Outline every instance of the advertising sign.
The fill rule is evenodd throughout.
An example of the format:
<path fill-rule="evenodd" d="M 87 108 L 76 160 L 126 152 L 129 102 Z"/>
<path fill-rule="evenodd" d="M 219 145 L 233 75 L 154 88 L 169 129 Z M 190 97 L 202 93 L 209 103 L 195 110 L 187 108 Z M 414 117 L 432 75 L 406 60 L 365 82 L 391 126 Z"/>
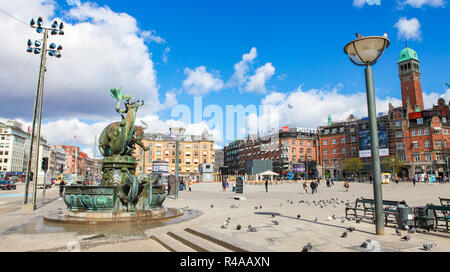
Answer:
<path fill-rule="evenodd" d="M 362 158 L 370 158 L 371 156 L 371 147 L 370 130 L 368 129 L 363 129 L 359 131 L 359 157 Z M 379 122 L 378 127 L 379 152 L 380 156 L 389 156 L 388 141 L 388 137 L 386 125 L 385 123 L 380 123 Z"/>
<path fill-rule="evenodd" d="M 296 173 L 305 173 L 306 171 L 306 169 L 305 164 L 294 164 L 293 167 L 293 172 Z"/>
<path fill-rule="evenodd" d="M 169 172 L 169 166 L 168 162 L 162 161 L 154 161 L 152 167 L 152 172 L 155 173 L 165 173 Z"/>

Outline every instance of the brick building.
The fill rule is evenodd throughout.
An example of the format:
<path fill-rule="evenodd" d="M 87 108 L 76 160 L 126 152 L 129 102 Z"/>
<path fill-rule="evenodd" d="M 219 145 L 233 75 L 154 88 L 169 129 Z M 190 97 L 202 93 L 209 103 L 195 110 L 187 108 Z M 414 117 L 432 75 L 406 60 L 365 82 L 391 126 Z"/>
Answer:
<path fill-rule="evenodd" d="M 420 178 L 432 174 L 442 178 L 448 174 L 448 168 L 447 159 L 450 153 L 448 145 L 450 141 L 449 127 L 450 109 L 442 97 L 430 110 L 424 108 L 421 84 L 420 62 L 417 53 L 408 47 L 401 51 L 397 62 L 401 84 L 402 106 L 394 108 L 390 103 L 388 113 L 378 116 L 379 136 L 385 134 L 387 138 L 386 149 L 380 147 L 381 167 L 383 172 L 395 172 L 399 177 L 410 178 L 414 176 Z M 361 154 L 365 153 L 361 149 L 364 131 L 368 129 L 368 118 L 357 118 L 350 116 L 347 120 L 340 122 L 335 122 L 325 126 L 319 127 L 319 158 L 320 164 L 319 169 L 320 175 L 327 177 L 343 178 L 349 175 L 343 168 L 343 162 L 349 158 L 360 158 L 363 164 L 362 176 L 368 176 L 372 174 L 371 158 Z M 390 161 L 399 159 L 402 163 L 401 167 L 390 166 Z"/>

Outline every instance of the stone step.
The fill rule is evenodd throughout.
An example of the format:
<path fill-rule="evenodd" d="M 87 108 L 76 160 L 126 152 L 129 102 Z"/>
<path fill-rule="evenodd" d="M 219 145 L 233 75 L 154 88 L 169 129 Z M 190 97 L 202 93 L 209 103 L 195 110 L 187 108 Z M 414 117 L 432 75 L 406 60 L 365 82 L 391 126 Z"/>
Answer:
<path fill-rule="evenodd" d="M 156 241 L 152 239 L 144 239 L 146 240 L 129 241 L 123 242 L 119 244 L 113 244 L 101 245 L 90 248 L 85 251 L 90 252 L 169 252 L 169 250 Z"/>
<path fill-rule="evenodd" d="M 202 238 L 227 249 L 234 252 L 268 252 L 272 251 L 267 248 L 260 246 L 251 244 L 245 241 L 242 241 L 233 237 L 230 235 L 219 233 L 203 227 L 190 227 L 185 229 L 185 231 Z"/>
<path fill-rule="evenodd" d="M 221 246 L 216 243 L 210 241 L 202 238 L 198 236 L 186 231 L 173 230 L 166 233 L 171 237 L 190 247 L 198 252 L 232 252 L 232 250 Z"/>
<path fill-rule="evenodd" d="M 160 233 L 156 234 L 153 234 L 149 237 L 171 252 L 195 252 L 195 250 L 194 249 L 190 247 L 171 237 L 165 233 Z"/>

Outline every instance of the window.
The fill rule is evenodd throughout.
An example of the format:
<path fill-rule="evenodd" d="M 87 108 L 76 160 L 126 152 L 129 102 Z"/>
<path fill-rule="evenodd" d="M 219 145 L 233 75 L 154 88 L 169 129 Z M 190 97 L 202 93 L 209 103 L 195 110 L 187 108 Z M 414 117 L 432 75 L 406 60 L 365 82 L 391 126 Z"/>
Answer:
<path fill-rule="evenodd" d="M 395 122 L 395 126 L 397 127 L 401 127 L 402 125 L 402 121 L 398 120 L 396 121 Z"/>
<path fill-rule="evenodd" d="M 398 154 L 397 157 L 401 160 L 399 161 L 405 162 L 406 160 L 406 155 L 404 154 Z"/>
<path fill-rule="evenodd" d="M 332 131 L 333 134 L 337 132 L 337 129 L 335 128 L 333 128 Z"/>
<path fill-rule="evenodd" d="M 324 140 L 323 143 L 323 145 L 328 145 L 328 140 Z"/>
<path fill-rule="evenodd" d="M 424 131 L 424 135 L 429 135 L 429 130 L 427 127 Z"/>
<path fill-rule="evenodd" d="M 439 127 L 434 127 L 433 129 L 433 133 L 436 134 L 440 134 L 441 130 L 441 128 Z"/>
<path fill-rule="evenodd" d="M 415 149 L 419 148 L 419 146 L 418 142 L 414 142 L 413 144 L 413 148 L 417 148 Z"/>
<path fill-rule="evenodd" d="M 426 161 L 431 161 L 432 159 L 432 157 L 431 152 L 427 152 L 426 151 L 425 156 Z"/>
<path fill-rule="evenodd" d="M 352 136 L 354 137 L 351 137 L 351 142 L 353 142 L 351 143 L 356 142 L 356 137 Z"/>
<path fill-rule="evenodd" d="M 430 142 L 431 141 L 427 140 L 425 142 L 425 147 L 430 147 Z"/>
<path fill-rule="evenodd" d="M 398 138 L 402 138 L 403 136 L 403 132 L 401 131 L 396 131 L 395 133 L 395 137 Z M 416 130 L 412 131 L 415 132 L 415 131 Z"/>
<path fill-rule="evenodd" d="M 419 118 L 418 120 L 417 118 L 417 124 L 423 124 L 423 118 Z"/>
<path fill-rule="evenodd" d="M 350 130 L 350 132 L 355 132 L 355 128 L 353 127 L 351 127 Z"/>
<path fill-rule="evenodd" d="M 446 122 L 446 117 L 442 117 L 442 123 L 446 123 L 447 121 Z"/>
<path fill-rule="evenodd" d="M 333 165 L 338 165 L 339 160 L 337 159 L 333 159 Z"/>
<path fill-rule="evenodd" d="M 311 142 L 309 140 L 307 143 L 307 146 L 311 146 Z"/>
<path fill-rule="evenodd" d="M 442 156 L 441 152 L 436 152 L 436 160 L 439 160 L 437 161 L 442 160 Z"/>
<path fill-rule="evenodd" d="M 412 136 L 417 136 L 417 131 L 416 130 L 412 130 Z M 397 132 L 396 133 L 397 135 Z"/>
<path fill-rule="evenodd" d="M 324 160 L 324 165 L 328 166 L 329 164 L 329 160 L 327 159 Z"/>
<path fill-rule="evenodd" d="M 420 153 L 414 153 L 414 161 L 416 162 L 420 162 Z"/>
<path fill-rule="evenodd" d="M 332 139 L 332 144 L 336 144 L 337 140 L 336 142 L 336 139 Z"/>
<path fill-rule="evenodd" d="M 351 147 L 351 151 L 352 153 L 356 152 L 356 147 L 354 146 Z"/>
<path fill-rule="evenodd" d="M 308 148 L 307 153 L 310 154 L 311 154 L 311 148 Z"/>
<path fill-rule="evenodd" d="M 435 146 L 437 147 L 441 147 L 442 145 L 441 140 L 435 140 Z"/>
<path fill-rule="evenodd" d="M 296 161 L 297 159 L 296 155 L 295 157 L 294 155 L 292 158 L 292 161 Z"/>
<path fill-rule="evenodd" d="M 300 148 L 300 153 L 303 154 L 304 152 L 304 148 Z"/>
<path fill-rule="evenodd" d="M 329 134 L 329 130 L 327 129 L 325 130 L 324 131 L 324 135 L 325 135 Z"/>
<path fill-rule="evenodd" d="M 346 154 L 346 148 L 342 148 L 342 152 L 341 150 L 342 154 Z"/>
<path fill-rule="evenodd" d="M 328 155 L 328 149 L 324 149 L 324 155 Z"/>
<path fill-rule="evenodd" d="M 337 154 L 337 149 L 335 147 L 333 150 L 333 154 Z"/>
<path fill-rule="evenodd" d="M 341 143 L 345 143 L 346 141 L 346 139 L 345 138 L 341 138 Z"/>
<path fill-rule="evenodd" d="M 401 143 L 396 143 L 396 149 L 405 149 L 405 147 L 404 143 L 400 142 Z"/>
<path fill-rule="evenodd" d="M 342 127 L 339 129 L 340 133 L 344 133 L 344 127 Z"/>
<path fill-rule="evenodd" d="M 418 131 L 418 135 L 421 136 L 423 135 L 423 129 L 419 129 Z"/>
<path fill-rule="evenodd" d="M 300 141 L 300 145 L 303 146 L 304 142 L 303 144 L 303 141 Z"/>
<path fill-rule="evenodd" d="M 288 141 L 286 139 L 284 142 L 284 145 L 288 145 Z"/>
<path fill-rule="evenodd" d="M 296 149 L 294 148 L 292 148 L 292 153 L 296 153 Z"/>
<path fill-rule="evenodd" d="M 158 156 L 162 155 L 161 154 L 161 151 L 157 151 L 156 154 Z"/>

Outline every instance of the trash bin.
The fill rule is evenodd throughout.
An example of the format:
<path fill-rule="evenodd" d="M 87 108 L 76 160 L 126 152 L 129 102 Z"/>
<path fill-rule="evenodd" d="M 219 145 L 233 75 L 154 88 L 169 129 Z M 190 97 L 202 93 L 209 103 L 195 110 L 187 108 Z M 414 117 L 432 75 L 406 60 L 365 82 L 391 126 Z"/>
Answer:
<path fill-rule="evenodd" d="M 411 227 L 414 225 L 414 221 L 413 208 L 411 207 L 397 207 L 397 224 L 399 228 L 404 228 L 405 225 Z"/>
<path fill-rule="evenodd" d="M 429 227 L 435 226 L 434 225 L 434 219 L 433 221 L 434 216 L 433 211 L 428 209 L 428 207 L 426 206 L 420 206 L 415 208 L 415 215 L 417 218 L 416 222 L 417 226 L 418 227 L 426 229 Z"/>

